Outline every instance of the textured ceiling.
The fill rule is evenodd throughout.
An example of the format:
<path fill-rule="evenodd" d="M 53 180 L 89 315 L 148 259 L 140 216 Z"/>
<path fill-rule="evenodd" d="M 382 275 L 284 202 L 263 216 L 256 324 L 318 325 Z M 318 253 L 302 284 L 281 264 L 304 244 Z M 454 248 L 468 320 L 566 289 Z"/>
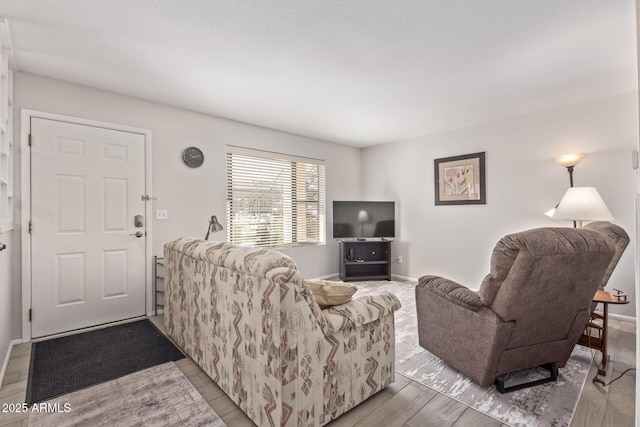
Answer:
<path fill-rule="evenodd" d="M 8 19 L 18 70 L 29 72 L 258 125 L 355 146 L 366 146 L 401 140 L 630 91 L 637 89 L 635 1 L 631 0 L 299 0 L 244 1 L 232 0 L 0 0 L 0 15 Z"/>

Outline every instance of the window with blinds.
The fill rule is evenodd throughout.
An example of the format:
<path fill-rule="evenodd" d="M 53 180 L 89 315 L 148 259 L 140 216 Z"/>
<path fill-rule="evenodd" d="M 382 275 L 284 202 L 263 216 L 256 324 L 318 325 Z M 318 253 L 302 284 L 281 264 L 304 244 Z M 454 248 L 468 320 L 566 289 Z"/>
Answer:
<path fill-rule="evenodd" d="M 232 146 L 228 146 L 227 159 L 227 236 L 229 242 L 240 245 L 276 247 L 290 245 L 325 244 L 325 172 L 324 161 Z"/>

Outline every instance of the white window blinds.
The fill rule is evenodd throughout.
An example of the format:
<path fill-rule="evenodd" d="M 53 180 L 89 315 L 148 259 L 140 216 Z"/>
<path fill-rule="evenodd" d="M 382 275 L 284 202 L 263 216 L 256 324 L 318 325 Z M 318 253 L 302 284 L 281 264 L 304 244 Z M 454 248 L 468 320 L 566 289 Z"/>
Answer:
<path fill-rule="evenodd" d="M 227 155 L 227 236 L 229 242 L 240 245 L 261 246 L 279 246 L 309 244 L 323 244 L 325 240 L 325 174 L 324 161 L 232 146 L 228 146 Z"/>

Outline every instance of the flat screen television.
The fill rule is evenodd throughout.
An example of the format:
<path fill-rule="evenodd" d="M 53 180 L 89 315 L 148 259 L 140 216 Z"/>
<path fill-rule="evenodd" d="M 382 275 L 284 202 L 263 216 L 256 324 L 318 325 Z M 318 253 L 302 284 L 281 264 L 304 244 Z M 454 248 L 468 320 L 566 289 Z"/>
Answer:
<path fill-rule="evenodd" d="M 333 201 L 333 239 L 344 239 L 391 238 L 395 237 L 395 201 Z"/>

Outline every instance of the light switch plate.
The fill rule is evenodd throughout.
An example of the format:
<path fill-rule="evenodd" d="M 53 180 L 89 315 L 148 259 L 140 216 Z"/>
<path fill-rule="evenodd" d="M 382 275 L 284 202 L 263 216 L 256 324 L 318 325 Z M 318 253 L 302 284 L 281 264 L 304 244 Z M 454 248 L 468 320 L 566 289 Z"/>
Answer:
<path fill-rule="evenodd" d="M 156 212 L 156 219 L 159 220 L 168 220 L 168 210 L 166 209 L 157 209 Z"/>

